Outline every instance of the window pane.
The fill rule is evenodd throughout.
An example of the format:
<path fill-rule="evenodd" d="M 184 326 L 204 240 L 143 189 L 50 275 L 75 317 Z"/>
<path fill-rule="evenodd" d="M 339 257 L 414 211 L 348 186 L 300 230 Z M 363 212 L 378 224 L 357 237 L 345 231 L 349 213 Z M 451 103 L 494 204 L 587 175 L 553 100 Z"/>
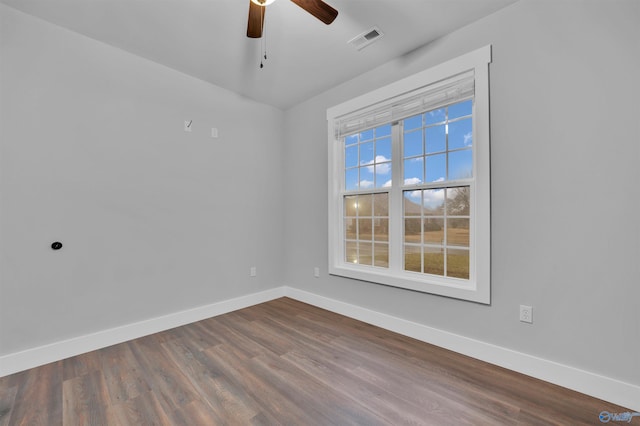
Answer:
<path fill-rule="evenodd" d="M 345 247 L 345 261 L 349 263 L 357 263 L 357 243 L 355 242 L 346 242 Z"/>
<path fill-rule="evenodd" d="M 373 223 L 374 221 L 374 241 L 388 241 L 389 233 L 389 220 L 385 218 L 384 219 L 378 218 L 374 218 Z"/>
<path fill-rule="evenodd" d="M 375 164 L 375 176 L 376 185 L 375 183 L 376 188 L 387 187 L 391 185 L 391 162 L 383 162 L 385 163 Z"/>
<path fill-rule="evenodd" d="M 449 188 L 403 190 L 403 216 L 404 267 L 407 271 L 469 279 L 470 215 L 470 186 Z M 473 177 L 472 101 L 465 101 L 404 120 L 403 147 L 403 186 L 410 188 L 414 185 Z M 388 193 L 344 196 L 345 211 L 344 227 L 345 255 L 348 262 L 389 268 L 389 207 L 390 198 Z M 385 125 L 345 138 L 345 178 L 347 190 L 365 190 L 369 188 L 383 188 L 391 185 L 393 145 L 391 125 Z"/>
<path fill-rule="evenodd" d="M 354 135 L 352 135 L 345 137 L 345 145 L 349 145 L 356 144 L 358 141 L 358 135 L 356 134 Z"/>
<path fill-rule="evenodd" d="M 418 128 L 422 127 L 422 114 L 408 118 L 403 121 L 404 126 L 404 130 L 409 130 Z"/>
<path fill-rule="evenodd" d="M 449 180 L 471 178 L 473 175 L 473 163 L 472 150 L 466 148 L 466 150 L 450 152 L 449 155 Z"/>
<path fill-rule="evenodd" d="M 345 216 L 355 217 L 356 216 L 357 208 L 357 196 L 345 196 L 344 199 L 344 208 Z"/>
<path fill-rule="evenodd" d="M 465 186 L 463 187 L 447 188 L 447 215 L 458 216 L 468 216 L 470 213 L 470 186 Z"/>
<path fill-rule="evenodd" d="M 373 188 L 375 183 L 374 178 L 374 166 L 367 167 L 360 167 L 360 180 L 359 185 L 360 189 L 366 189 Z"/>
<path fill-rule="evenodd" d="M 361 240 L 371 241 L 372 237 L 372 218 L 367 218 L 365 219 L 358 219 L 358 239 Z"/>
<path fill-rule="evenodd" d="M 424 190 L 423 196 L 424 200 L 424 216 L 444 216 L 444 205 L 445 189 L 432 189 L 430 190 Z"/>
<path fill-rule="evenodd" d="M 385 136 L 391 135 L 391 124 L 386 124 L 388 125 L 383 125 L 375 129 L 375 134 L 377 138 Z"/>
<path fill-rule="evenodd" d="M 426 156 L 426 182 L 433 182 L 444 181 L 446 176 L 446 154 L 437 154 L 437 155 Z"/>
<path fill-rule="evenodd" d="M 425 114 L 425 121 L 427 125 L 433 124 L 440 123 L 445 121 L 445 108 L 441 108 L 436 110 L 430 111 Z"/>
<path fill-rule="evenodd" d="M 418 218 L 405 218 L 404 223 L 404 241 L 407 243 L 412 243 L 421 244 L 421 220 L 418 216 Z"/>
<path fill-rule="evenodd" d="M 359 242 L 358 245 L 359 252 L 358 253 L 358 263 L 364 265 L 372 265 L 373 256 L 373 252 L 372 243 L 368 242 Z"/>
<path fill-rule="evenodd" d="M 424 175 L 423 164 L 424 157 L 419 157 L 410 159 L 404 161 L 404 185 L 413 185 L 418 184 L 423 182 Z"/>
<path fill-rule="evenodd" d="M 345 171 L 345 189 L 348 190 L 354 190 L 358 189 L 359 181 L 359 171 L 358 167 L 353 169 L 349 169 Z"/>
<path fill-rule="evenodd" d="M 455 218 L 451 219 L 447 219 L 447 245 L 451 245 L 463 247 L 469 247 L 469 219 L 465 218 Z"/>
<path fill-rule="evenodd" d="M 423 148 L 422 131 L 418 129 L 417 131 L 405 132 L 404 137 L 404 154 L 403 154 L 405 158 L 423 155 Z"/>
<path fill-rule="evenodd" d="M 371 165 L 374 161 L 374 142 L 368 142 L 360 144 L 360 165 Z"/>
<path fill-rule="evenodd" d="M 374 129 L 370 129 L 360 133 L 360 142 L 373 139 L 374 131 Z"/>
<path fill-rule="evenodd" d="M 376 158 L 376 162 L 387 161 L 391 160 L 392 154 L 392 146 L 390 138 L 385 138 L 376 141 L 375 144 L 376 154 L 375 152 Z M 385 158 L 381 160 L 377 159 L 381 156 Z"/>
<path fill-rule="evenodd" d="M 357 238 L 356 229 L 356 219 L 352 218 L 348 218 L 350 219 L 345 219 L 345 223 L 344 227 L 345 231 L 345 238 L 348 239 L 354 240 Z"/>
<path fill-rule="evenodd" d="M 383 267 L 389 267 L 389 248 L 388 244 L 384 244 L 376 243 L 374 246 L 374 266 Z"/>
<path fill-rule="evenodd" d="M 423 225 L 424 232 L 423 233 L 423 239 L 424 243 L 433 244 L 444 245 L 444 218 L 428 218 L 424 220 Z"/>
<path fill-rule="evenodd" d="M 472 122 L 471 118 L 458 121 L 449 124 L 449 128 L 448 149 L 450 150 L 462 148 L 467 148 L 472 146 Z"/>
<path fill-rule="evenodd" d="M 373 209 L 372 204 L 373 199 L 371 194 L 364 195 L 359 195 L 357 200 L 357 204 L 358 216 L 362 217 L 365 216 L 371 217 Z"/>
<path fill-rule="evenodd" d="M 469 279 L 469 251 L 467 250 L 449 249 L 447 253 L 447 276 L 465 279 Z"/>
<path fill-rule="evenodd" d="M 374 199 L 373 204 L 374 208 L 373 209 L 373 215 L 378 216 L 388 216 L 389 208 L 389 198 L 388 193 L 379 193 L 373 195 Z"/>
<path fill-rule="evenodd" d="M 353 146 L 348 146 L 345 150 L 345 168 L 347 168 L 354 167 L 358 165 L 358 145 L 351 145 Z"/>
<path fill-rule="evenodd" d="M 405 245 L 404 250 L 404 269 L 408 271 L 418 272 L 422 272 L 422 268 L 421 261 L 422 261 L 421 254 L 421 246 L 411 246 Z"/>
<path fill-rule="evenodd" d="M 426 129 L 426 141 L 425 141 L 427 153 L 444 152 L 446 149 L 446 138 L 445 125 L 441 125 Z"/>
<path fill-rule="evenodd" d="M 424 247 L 424 273 L 432 274 L 437 275 L 444 275 L 444 252 L 443 248 L 439 247 Z"/>
<path fill-rule="evenodd" d="M 469 100 L 454 104 L 448 107 L 449 116 L 449 120 L 460 117 L 470 115 L 472 114 L 472 100 Z"/>
<path fill-rule="evenodd" d="M 422 201 L 422 190 L 417 190 L 413 191 L 404 191 L 404 216 L 420 216 L 422 211 L 421 205 Z"/>

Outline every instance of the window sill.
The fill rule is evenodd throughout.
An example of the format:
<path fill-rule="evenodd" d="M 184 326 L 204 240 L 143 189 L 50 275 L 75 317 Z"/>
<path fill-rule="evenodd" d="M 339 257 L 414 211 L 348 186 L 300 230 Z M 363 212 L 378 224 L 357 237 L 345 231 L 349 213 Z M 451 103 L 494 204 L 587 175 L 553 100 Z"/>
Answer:
<path fill-rule="evenodd" d="M 485 304 L 490 304 L 490 295 L 488 289 L 485 291 L 480 290 L 474 281 L 440 277 L 420 274 L 413 274 L 409 272 L 398 274 L 392 273 L 384 268 L 375 268 L 375 271 L 367 271 L 362 268 L 350 266 L 347 264 L 336 266 L 330 266 L 328 274 L 332 275 L 415 291 Z"/>

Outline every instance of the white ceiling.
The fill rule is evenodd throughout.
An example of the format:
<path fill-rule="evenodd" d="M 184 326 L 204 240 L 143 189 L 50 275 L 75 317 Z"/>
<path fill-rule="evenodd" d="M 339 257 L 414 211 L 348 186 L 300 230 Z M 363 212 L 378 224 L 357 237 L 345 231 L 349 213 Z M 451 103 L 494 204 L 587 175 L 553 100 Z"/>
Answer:
<path fill-rule="evenodd" d="M 327 26 L 289 0 L 279 0 L 267 7 L 265 21 L 267 57 L 264 68 L 260 69 L 261 39 L 247 39 L 246 31 L 249 0 L 0 0 L 10 6 L 82 34 L 264 103 L 285 109 L 468 24 L 511 4 L 517 0 L 325 0 L 340 12 L 333 24 Z M 384 37 L 360 51 L 347 44 L 348 40 L 376 25 L 384 33 Z"/>

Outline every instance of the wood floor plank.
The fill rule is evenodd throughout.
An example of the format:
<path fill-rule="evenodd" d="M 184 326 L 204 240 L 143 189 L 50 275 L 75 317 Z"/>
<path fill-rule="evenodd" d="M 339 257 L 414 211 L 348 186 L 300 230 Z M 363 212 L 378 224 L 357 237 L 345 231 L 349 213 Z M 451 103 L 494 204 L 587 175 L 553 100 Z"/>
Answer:
<path fill-rule="evenodd" d="M 162 406 L 158 401 L 153 392 L 147 392 L 138 396 L 123 403 L 114 405 L 113 411 L 119 425 L 126 426 L 172 426 L 176 424 L 173 421 L 165 412 Z"/>
<path fill-rule="evenodd" d="M 382 329 L 287 298 L 275 300 L 29 370 L 0 378 L 0 426 L 27 425 L 194 425 L 378 425 L 591 425 L 601 424 L 598 418 L 600 412 L 624 413 L 630 410 Z M 634 418 L 630 424 L 640 424 L 640 418 Z"/>
<path fill-rule="evenodd" d="M 296 405 L 302 407 L 307 407 L 315 412 L 314 416 L 323 424 L 353 425 L 364 424 L 370 425 L 380 423 L 382 419 L 367 409 L 366 405 L 360 404 L 353 400 L 346 402 L 343 396 L 335 391 L 332 384 L 326 384 L 316 379 L 302 369 L 296 367 L 286 360 L 273 354 L 266 354 L 252 359 L 250 363 L 254 372 L 264 379 Z"/>
<path fill-rule="evenodd" d="M 284 424 L 299 424 L 309 425 L 320 424 L 312 407 L 300 407 L 280 392 L 265 378 L 256 373 L 251 367 L 250 362 L 253 358 L 248 358 L 234 348 L 226 345 L 219 345 L 206 352 L 212 357 L 212 361 L 219 364 L 221 369 L 225 371 L 225 375 L 236 385 L 243 388 L 247 394 L 261 406 L 265 414 L 276 419 Z"/>
<path fill-rule="evenodd" d="M 223 343 L 234 346 L 247 357 L 253 357 L 263 353 L 266 349 L 253 340 L 248 336 L 237 330 L 233 320 L 227 315 L 223 315 L 204 321 L 202 324 L 210 330 L 215 331 L 216 335 L 221 339 Z"/>
<path fill-rule="evenodd" d="M 60 361 L 29 370 L 22 376 L 22 380 L 18 385 L 14 405 L 11 411 L 10 425 L 19 424 L 38 426 L 54 426 L 63 424 L 62 413 L 62 362 Z"/>
<path fill-rule="evenodd" d="M 174 411 L 200 398 L 197 392 L 182 372 L 168 356 L 158 342 L 147 339 L 136 339 L 128 344 L 157 401 L 161 404 L 165 413 L 172 421 L 177 420 L 172 418 Z"/>
<path fill-rule="evenodd" d="M 9 423 L 17 392 L 17 386 L 0 386 L 0 426 L 5 426 L 9 425 Z"/>
<path fill-rule="evenodd" d="M 63 370 L 63 380 L 72 379 L 96 371 L 100 371 L 101 367 L 100 360 L 100 352 L 96 351 L 90 352 L 62 360 Z"/>
<path fill-rule="evenodd" d="M 118 344 L 103 349 L 97 352 L 99 361 L 100 371 L 103 372 L 111 403 L 118 404 L 134 398 L 142 394 L 151 390 L 151 388 L 147 381 L 141 368 L 127 344 Z"/>
<path fill-rule="evenodd" d="M 242 389 L 231 384 L 226 378 L 224 372 L 211 362 L 209 357 L 203 352 L 178 340 L 174 340 L 163 345 L 174 361 L 181 367 L 182 371 L 205 400 L 209 410 L 217 420 L 217 424 L 221 423 L 230 418 L 245 422 L 257 415 L 260 408 L 250 399 L 246 398 Z"/>
<path fill-rule="evenodd" d="M 63 424 L 82 426 L 113 425 L 116 421 L 113 415 L 108 392 L 102 372 L 95 371 L 90 373 L 83 375 L 64 381 L 62 390 L 63 396 Z"/>
<path fill-rule="evenodd" d="M 427 404 L 419 408 L 393 393 L 387 392 L 385 388 L 373 385 L 365 381 L 360 377 L 342 369 L 339 364 L 326 361 L 321 354 L 316 355 L 308 352 L 302 353 L 293 352 L 284 356 L 288 361 L 299 368 L 304 370 L 318 380 L 334 389 L 340 394 L 344 401 L 352 400 L 354 405 L 362 405 L 381 419 L 375 424 L 415 424 L 438 425 L 446 424 L 445 419 L 449 417 L 449 413 L 441 412 L 443 401 L 432 400 Z"/>

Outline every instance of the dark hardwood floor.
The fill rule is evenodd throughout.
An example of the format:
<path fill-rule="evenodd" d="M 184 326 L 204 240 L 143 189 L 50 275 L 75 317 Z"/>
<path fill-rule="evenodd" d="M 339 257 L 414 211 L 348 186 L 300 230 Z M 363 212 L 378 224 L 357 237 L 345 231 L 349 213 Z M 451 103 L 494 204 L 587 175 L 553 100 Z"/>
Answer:
<path fill-rule="evenodd" d="M 329 425 L 423 424 L 428 425 L 558 425 L 600 424 L 598 416 L 601 411 L 626 412 L 624 408 L 599 400 L 286 298 L 282 298 L 238 311 L 0 378 L 0 425 L 242 425 L 246 424 Z"/>

